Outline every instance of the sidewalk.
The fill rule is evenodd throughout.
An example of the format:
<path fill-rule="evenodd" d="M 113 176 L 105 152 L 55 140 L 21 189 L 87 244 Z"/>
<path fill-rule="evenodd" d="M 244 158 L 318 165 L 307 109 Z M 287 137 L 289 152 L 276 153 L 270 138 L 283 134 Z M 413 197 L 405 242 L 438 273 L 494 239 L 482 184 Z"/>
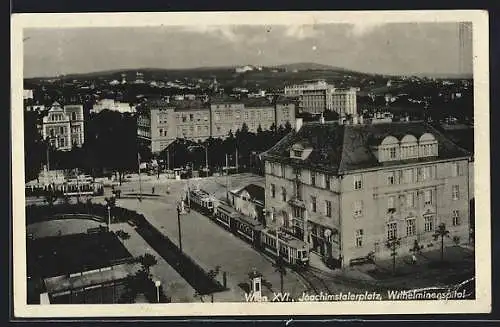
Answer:
<path fill-rule="evenodd" d="M 411 255 L 396 256 L 396 274 L 393 273 L 393 262 L 392 258 L 380 260 L 375 260 L 375 264 L 352 267 L 361 273 L 371 277 L 382 285 L 397 286 L 412 288 L 416 287 L 443 286 L 460 282 L 474 275 L 474 251 L 466 247 L 454 246 L 445 247 L 444 254 L 444 260 L 445 264 L 441 266 L 441 249 L 435 249 L 417 254 L 417 261 L 414 265 L 411 260 Z"/>
<path fill-rule="evenodd" d="M 172 303 L 193 302 L 197 301 L 194 297 L 195 291 L 167 262 L 144 241 L 131 226 L 125 223 L 116 223 L 111 226 L 112 231 L 122 230 L 130 235 L 130 238 L 126 240 L 119 238 L 120 240 L 131 254 L 135 257 L 148 253 L 156 257 L 157 264 L 151 267 L 151 274 L 153 275 L 153 279 L 161 281 L 165 295 L 171 297 Z"/>

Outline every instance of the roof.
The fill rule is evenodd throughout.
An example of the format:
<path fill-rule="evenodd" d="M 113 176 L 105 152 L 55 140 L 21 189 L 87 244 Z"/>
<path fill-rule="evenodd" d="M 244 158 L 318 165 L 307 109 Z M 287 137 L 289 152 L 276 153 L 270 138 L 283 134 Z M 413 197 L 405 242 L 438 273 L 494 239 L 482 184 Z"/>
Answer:
<path fill-rule="evenodd" d="M 96 269 L 108 266 L 114 261 L 132 257 L 114 234 L 109 232 L 102 232 L 104 233 L 88 234 L 84 233 L 50 237 L 36 239 L 30 242 L 27 249 L 28 263 L 27 269 L 28 275 L 33 276 L 49 277 L 62 275 L 64 274 Z"/>
<path fill-rule="evenodd" d="M 132 274 L 138 271 L 141 267 L 140 263 L 123 263 L 125 264 L 116 265 L 109 269 L 93 272 L 88 274 L 73 276 L 64 275 L 46 278 L 44 281 L 46 290 L 49 294 L 53 294 L 69 290 L 73 290 L 101 284 L 113 281 L 116 281 L 128 278 Z"/>
<path fill-rule="evenodd" d="M 265 199 L 265 189 L 261 186 L 254 184 L 250 184 L 246 186 L 234 193 L 238 195 L 239 195 L 244 191 L 248 192 L 248 193 L 253 200 L 264 201 Z"/>
<path fill-rule="evenodd" d="M 169 105 L 170 107 L 174 107 L 176 112 L 177 111 L 198 110 L 200 110 L 208 109 L 208 106 L 200 100 L 183 100 L 181 101 L 171 101 Z"/>
<path fill-rule="evenodd" d="M 457 158 L 469 157 L 471 154 L 454 143 L 443 134 L 427 123 L 419 122 L 382 123 L 373 125 L 360 124 L 354 125 L 340 125 L 336 122 L 312 122 L 304 124 L 298 132 L 293 131 L 285 137 L 263 155 L 265 159 L 271 159 L 299 167 L 308 167 L 335 174 L 342 174 L 350 171 L 405 164 Z M 379 144 L 385 137 L 390 135 L 400 139 L 409 133 L 417 138 L 426 133 L 432 133 L 438 142 L 438 157 L 431 157 L 383 162 L 379 162 L 375 155 L 373 145 Z M 310 144 L 313 149 L 310 155 L 304 160 L 290 158 L 289 154 L 292 146 L 297 143 Z"/>

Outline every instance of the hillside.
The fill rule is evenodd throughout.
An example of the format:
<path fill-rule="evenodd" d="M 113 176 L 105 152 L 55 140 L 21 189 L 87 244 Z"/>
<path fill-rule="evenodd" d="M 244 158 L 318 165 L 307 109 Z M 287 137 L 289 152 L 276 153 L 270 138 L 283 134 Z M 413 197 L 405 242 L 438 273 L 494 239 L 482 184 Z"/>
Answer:
<path fill-rule="evenodd" d="M 298 70 L 296 71 L 318 70 L 336 71 L 341 72 L 353 72 L 349 70 L 341 67 L 339 67 L 316 63 L 310 63 L 305 62 L 301 63 L 297 63 L 285 64 L 276 66 L 276 68 L 283 69 L 285 69 L 289 71 Z"/>

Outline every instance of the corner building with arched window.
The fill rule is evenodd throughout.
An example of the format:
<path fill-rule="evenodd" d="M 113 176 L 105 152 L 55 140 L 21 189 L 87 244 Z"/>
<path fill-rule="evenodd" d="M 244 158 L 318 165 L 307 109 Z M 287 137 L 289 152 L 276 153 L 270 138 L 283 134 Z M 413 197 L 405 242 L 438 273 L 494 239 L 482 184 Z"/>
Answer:
<path fill-rule="evenodd" d="M 433 235 L 439 224 L 444 222 L 451 236 L 444 240 L 446 244 L 469 243 L 469 205 L 473 186 L 469 184 L 469 163 L 472 159 L 472 155 L 449 140 L 445 135 L 424 122 L 413 122 L 341 125 L 333 122 L 320 123 L 314 122 L 299 126 L 264 154 L 266 183 L 265 203 L 267 211 L 273 213 L 266 217 L 268 225 L 279 224 L 289 233 L 306 241 L 311 249 L 324 259 L 332 258 L 344 266 L 372 254 L 377 258 L 390 258 L 390 252 L 385 245 L 387 240 L 394 237 L 401 238 L 401 245 L 397 251 L 400 256 L 409 255 L 416 241 L 423 251 L 440 248 L 438 242 L 434 240 Z"/>

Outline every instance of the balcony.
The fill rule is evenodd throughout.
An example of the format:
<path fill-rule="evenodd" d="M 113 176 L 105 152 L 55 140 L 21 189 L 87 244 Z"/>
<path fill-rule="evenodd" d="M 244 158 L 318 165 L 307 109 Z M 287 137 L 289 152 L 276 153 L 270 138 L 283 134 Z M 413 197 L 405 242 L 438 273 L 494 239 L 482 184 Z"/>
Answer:
<path fill-rule="evenodd" d="M 306 205 L 304 201 L 303 201 L 301 197 L 293 196 L 288 202 L 288 204 L 294 207 L 298 207 L 304 209 L 306 208 Z"/>

